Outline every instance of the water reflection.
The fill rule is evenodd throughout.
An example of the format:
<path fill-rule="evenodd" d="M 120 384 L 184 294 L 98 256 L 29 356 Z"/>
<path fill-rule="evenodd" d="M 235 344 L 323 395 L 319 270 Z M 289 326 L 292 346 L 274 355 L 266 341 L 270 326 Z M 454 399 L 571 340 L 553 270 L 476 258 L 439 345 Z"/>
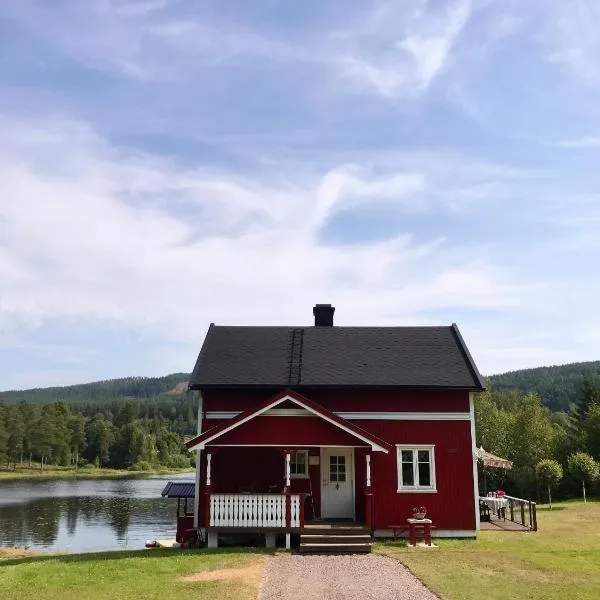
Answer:
<path fill-rule="evenodd" d="M 54 482 L 0 482 L 0 546 L 26 546 L 40 549 L 55 550 L 84 551 L 131 548 L 142 548 L 147 538 L 173 538 L 175 531 L 175 502 L 161 499 L 160 493 L 168 478 L 163 477 L 141 480 L 109 480 Z"/>

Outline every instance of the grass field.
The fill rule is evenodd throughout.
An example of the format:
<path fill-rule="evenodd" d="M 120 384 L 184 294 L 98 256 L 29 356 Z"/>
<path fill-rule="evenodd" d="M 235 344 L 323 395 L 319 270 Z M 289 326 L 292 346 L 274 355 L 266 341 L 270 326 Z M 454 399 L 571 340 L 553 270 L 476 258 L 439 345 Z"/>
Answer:
<path fill-rule="evenodd" d="M 446 600 L 505 600 L 509 599 L 536 600 L 597 600 L 600 596 L 600 502 L 568 502 L 556 504 L 551 512 L 544 505 L 538 509 L 539 532 L 534 533 L 486 531 L 480 533 L 476 541 L 438 541 L 439 549 L 426 550 L 410 549 L 397 543 L 376 544 L 375 550 L 399 559 L 429 587 Z"/>
<path fill-rule="evenodd" d="M 600 502 L 570 502 L 557 504 L 552 512 L 541 506 L 538 512 L 540 531 L 536 533 L 482 531 L 476 541 L 439 540 L 437 549 L 409 549 L 401 542 L 376 544 L 373 550 L 396 558 L 406 565 L 444 600 L 597 600 L 600 588 Z M 12 600 L 161 600 L 174 600 L 188 594 L 199 600 L 252 600 L 256 598 L 267 552 L 263 550 L 174 551 L 160 550 L 72 555 L 22 557 L 23 550 L 6 550 L 0 557 L 0 597 Z"/>
<path fill-rule="evenodd" d="M 44 472 L 41 471 L 39 465 L 30 467 L 26 466 L 19 466 L 15 469 L 4 469 L 0 468 L 0 481 L 5 480 L 45 479 L 100 478 L 131 477 L 141 477 L 159 473 L 189 472 L 194 473 L 193 469 L 161 469 L 149 471 L 142 471 L 122 470 L 102 468 L 81 468 L 76 471 L 71 467 L 64 467 L 49 465 L 44 467 Z"/>
<path fill-rule="evenodd" d="M 0 597 L 12 600 L 130 600 L 171 600 L 189 597 L 198 600 L 255 600 L 262 575 L 263 567 L 266 556 L 264 551 L 188 551 L 158 550 L 53 556 L 41 556 L 29 558 L 0 558 Z"/>

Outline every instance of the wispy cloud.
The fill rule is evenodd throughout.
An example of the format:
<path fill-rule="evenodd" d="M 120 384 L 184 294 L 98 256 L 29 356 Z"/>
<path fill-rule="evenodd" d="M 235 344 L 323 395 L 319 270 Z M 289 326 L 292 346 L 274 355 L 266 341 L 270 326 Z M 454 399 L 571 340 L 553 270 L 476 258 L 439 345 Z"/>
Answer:
<path fill-rule="evenodd" d="M 573 139 L 557 141 L 552 144 L 553 145 L 566 148 L 595 148 L 600 147 L 600 137 L 590 136 L 584 136 L 584 137 Z"/>
<path fill-rule="evenodd" d="M 550 59 L 557 63 L 566 65 L 580 78 L 588 84 L 600 85 L 600 33 L 596 24 L 600 21 L 600 5 L 594 0 L 573 0 L 569 2 L 552 2 L 552 9 L 545 15 L 547 20 L 546 41 L 550 50 Z"/>
<path fill-rule="evenodd" d="M 12 58 L 0 75 L 0 282 L 0 349 L 4 359 L 28 353 L 29 362 L 0 366 L 0 381 L 51 381 L 188 368 L 209 321 L 228 323 L 306 323 L 315 300 L 335 302 L 339 324 L 408 324 L 459 321 L 484 372 L 570 358 L 595 358 L 596 346 L 575 332 L 600 326 L 597 311 L 600 288 L 589 276 L 600 257 L 597 242 L 597 198 L 600 188 L 593 149 L 600 147 L 599 74 L 598 9 L 592 2 L 425 0 L 313 2 L 309 11 L 293 2 L 275 10 L 270 2 L 199 3 L 192 0 L 91 0 L 87 2 L 26 0 L 6 4 L 0 16 L 0 49 Z M 113 359 L 114 349 L 126 347 L 128 336 L 145 338 L 136 347 Z M 78 348 L 94 347 L 93 360 L 85 350 L 72 371 Z"/>
<path fill-rule="evenodd" d="M 430 3 L 419 2 L 413 4 L 389 2 L 381 4 L 370 17 L 355 28 L 338 35 L 349 47 L 342 60 L 345 75 L 360 88 L 372 88 L 385 97 L 413 96 L 427 90 L 449 61 L 452 48 L 472 15 L 472 4 L 470 0 L 458 0 L 433 8 Z"/>
<path fill-rule="evenodd" d="M 316 296 L 342 297 L 356 320 L 373 313 L 373 304 L 396 317 L 456 305 L 496 307 L 512 303 L 520 286 L 509 277 L 457 253 L 456 262 L 436 267 L 438 253 L 444 250 L 436 240 L 418 241 L 405 235 L 392 240 L 340 247 L 320 245 L 316 234 L 340 203 L 400 202 L 422 189 L 426 175 L 415 173 L 368 177 L 359 169 L 279 175 L 262 179 L 241 179 L 228 171 L 209 169 L 188 170 L 147 154 L 122 152 L 82 126 L 69 122 L 12 123 L 0 151 L 7 202 L 1 204 L 2 236 L 10 261 L 3 263 L 2 277 L 6 285 L 3 301 L 8 313 L 36 319 L 55 317 L 107 318 L 155 328 L 163 335 L 197 339 L 204 325 L 194 318 L 199 305 L 216 320 L 239 316 L 240 320 L 285 319 L 292 313 L 302 315 Z M 407 260 L 411 270 L 418 264 L 423 272 L 423 281 L 407 285 L 401 276 Z M 277 281 L 266 314 L 260 307 L 264 291 Z M 461 292 L 464 281 L 478 282 L 468 297 Z M 185 305 L 174 291 L 185 285 Z M 252 311 L 240 311 L 240 299 L 254 307 Z M 15 262 L 26 267 L 15 271 Z"/>

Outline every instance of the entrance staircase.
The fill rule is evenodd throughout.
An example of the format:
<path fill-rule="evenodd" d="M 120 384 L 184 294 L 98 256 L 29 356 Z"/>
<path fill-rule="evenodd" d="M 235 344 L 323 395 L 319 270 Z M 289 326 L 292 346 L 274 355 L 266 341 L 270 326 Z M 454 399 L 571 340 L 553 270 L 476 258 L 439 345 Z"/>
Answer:
<path fill-rule="evenodd" d="M 362 525 L 347 523 L 311 523 L 304 526 L 300 535 L 299 552 L 305 554 L 326 554 L 370 553 L 372 544 L 371 531 Z"/>

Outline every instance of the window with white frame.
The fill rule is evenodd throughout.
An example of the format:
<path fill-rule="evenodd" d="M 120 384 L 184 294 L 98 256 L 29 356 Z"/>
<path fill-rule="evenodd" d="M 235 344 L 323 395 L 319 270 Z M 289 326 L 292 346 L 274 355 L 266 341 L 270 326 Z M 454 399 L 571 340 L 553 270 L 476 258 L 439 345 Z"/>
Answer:
<path fill-rule="evenodd" d="M 411 446 L 397 446 L 398 488 L 398 492 L 436 492 L 435 473 L 435 469 L 434 446 L 424 445 L 415 445 Z"/>
<path fill-rule="evenodd" d="M 304 478 L 308 477 L 308 450 L 300 450 L 290 456 L 290 478 Z"/>

